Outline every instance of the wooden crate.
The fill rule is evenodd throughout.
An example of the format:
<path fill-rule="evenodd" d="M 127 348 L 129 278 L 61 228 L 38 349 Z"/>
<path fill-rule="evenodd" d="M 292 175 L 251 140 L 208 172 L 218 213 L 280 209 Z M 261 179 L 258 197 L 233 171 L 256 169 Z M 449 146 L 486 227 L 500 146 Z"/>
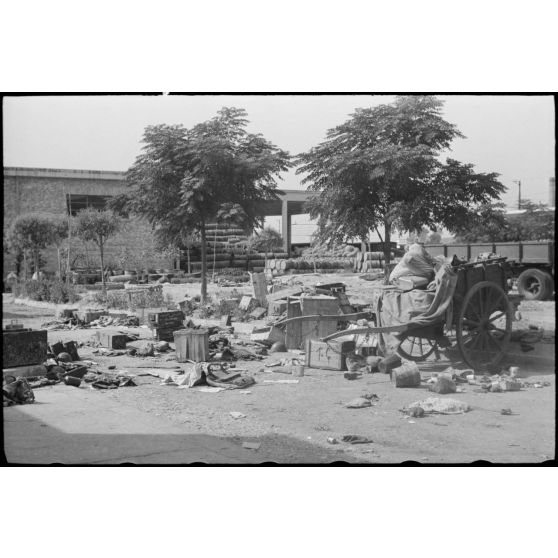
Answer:
<path fill-rule="evenodd" d="M 174 332 L 174 338 L 177 362 L 185 362 L 189 360 L 196 362 L 206 362 L 209 358 L 208 331 L 204 329 L 182 329 Z"/>
<path fill-rule="evenodd" d="M 109 349 L 126 349 L 126 344 L 128 339 L 127 335 L 121 334 L 116 331 L 110 330 L 99 330 L 97 333 L 98 338 L 101 345 Z"/>
<path fill-rule="evenodd" d="M 346 356 L 355 350 L 355 341 L 347 341 L 339 342 L 335 341 L 325 342 L 309 339 L 306 344 L 306 366 L 312 368 L 343 371 L 347 369 L 346 364 Z"/>
<path fill-rule="evenodd" d="M 13 331 L 3 331 L 3 368 L 41 364 L 46 360 L 47 348 L 47 330 L 13 330 Z"/>

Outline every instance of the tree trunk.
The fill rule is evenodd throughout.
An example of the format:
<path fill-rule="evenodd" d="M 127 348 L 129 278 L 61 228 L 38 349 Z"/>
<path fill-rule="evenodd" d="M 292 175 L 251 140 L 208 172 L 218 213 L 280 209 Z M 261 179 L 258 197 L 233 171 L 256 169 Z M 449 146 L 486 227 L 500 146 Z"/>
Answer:
<path fill-rule="evenodd" d="M 58 264 L 58 275 L 61 282 L 62 279 L 62 270 L 61 255 L 60 246 L 57 246 Z"/>
<path fill-rule="evenodd" d="M 24 280 L 27 280 L 28 278 L 28 265 L 27 254 L 27 250 L 24 250 L 23 253 L 23 265 L 24 271 L 23 276 L 24 274 Z"/>
<path fill-rule="evenodd" d="M 391 253 L 390 244 L 391 226 L 386 220 L 385 225 L 385 230 L 383 247 L 384 249 L 384 253 L 386 265 L 390 264 L 390 255 Z"/>
<path fill-rule="evenodd" d="M 207 254 L 206 239 L 205 222 L 206 221 L 202 220 L 200 232 L 201 234 L 201 261 L 202 265 L 201 272 L 201 303 L 204 304 L 206 303 L 207 295 Z"/>
<path fill-rule="evenodd" d="M 37 280 L 39 280 L 39 272 L 40 254 L 39 250 L 34 250 L 33 255 L 34 273 L 38 274 L 37 275 Z"/>
<path fill-rule="evenodd" d="M 192 273 L 191 272 L 190 255 L 190 248 L 188 245 L 187 250 L 187 264 L 188 274 Z"/>
<path fill-rule="evenodd" d="M 104 265 L 104 256 L 103 243 L 102 241 L 99 243 L 100 253 L 101 273 L 102 291 L 105 296 L 106 296 L 106 286 L 105 282 Z"/>

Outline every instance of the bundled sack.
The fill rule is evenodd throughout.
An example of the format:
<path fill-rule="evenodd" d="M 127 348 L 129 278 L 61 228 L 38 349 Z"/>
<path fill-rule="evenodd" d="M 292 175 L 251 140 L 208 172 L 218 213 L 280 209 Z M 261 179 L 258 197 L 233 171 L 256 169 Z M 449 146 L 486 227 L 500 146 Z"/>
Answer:
<path fill-rule="evenodd" d="M 420 278 L 424 278 L 430 281 L 434 278 L 436 260 L 426 251 L 423 245 L 415 243 L 410 246 L 408 250 L 399 263 L 395 266 L 390 275 L 389 280 L 390 284 L 395 284 L 400 277 L 412 276 Z"/>
<path fill-rule="evenodd" d="M 18 377 L 13 381 L 3 385 L 3 406 L 8 406 L 16 404 L 23 404 L 32 403 L 36 400 L 33 392 L 26 379 L 22 377 Z"/>
<path fill-rule="evenodd" d="M 444 414 L 448 415 L 457 414 L 462 414 L 471 410 L 470 406 L 466 403 L 455 399 L 431 397 L 424 400 L 412 403 L 408 408 L 407 411 L 411 413 L 414 408 L 419 408 L 423 409 L 424 414 Z"/>

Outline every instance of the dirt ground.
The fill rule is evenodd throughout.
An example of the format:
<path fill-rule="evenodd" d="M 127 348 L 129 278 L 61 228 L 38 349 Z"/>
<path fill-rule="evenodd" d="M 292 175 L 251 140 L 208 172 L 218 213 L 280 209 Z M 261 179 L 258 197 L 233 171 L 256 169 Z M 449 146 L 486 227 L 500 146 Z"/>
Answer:
<path fill-rule="evenodd" d="M 524 328 L 531 324 L 545 327 L 545 337 L 530 353 L 522 353 L 518 344 L 512 344 L 503 365 L 518 364 L 529 382 L 541 381 L 550 382 L 550 386 L 539 388 L 529 387 L 517 392 L 485 393 L 477 386 L 465 385 L 465 393 L 442 395 L 468 403 L 473 410 L 461 415 L 439 415 L 410 419 L 401 413 L 399 409 L 432 395 L 424 385 L 419 388 L 395 388 L 388 376 L 380 373 L 366 374 L 360 379 L 348 382 L 341 372 L 310 369 L 294 384 L 266 383 L 265 380 L 294 379 L 286 374 L 264 370 L 265 364 L 294 354 L 273 354 L 261 361 L 237 362 L 235 366 L 246 369 L 258 382 L 244 393 L 234 390 L 211 393 L 162 385 L 159 378 L 143 375 L 135 376 L 138 387 L 94 392 L 95 396 L 158 417 L 190 434 L 205 434 L 224 437 L 241 443 L 247 441 L 259 442 L 266 459 L 281 463 L 326 462 L 341 460 L 352 462 L 390 463 L 410 460 L 426 463 L 467 463 L 478 460 L 507 463 L 541 462 L 555 457 L 555 382 L 554 301 L 531 303 L 520 305 L 521 320 L 514 323 L 514 328 Z M 104 357 L 92 353 L 93 349 L 86 346 L 79 349 L 80 357 L 98 362 L 98 370 L 107 371 L 110 364 L 134 374 L 144 374 L 147 366 L 178 367 L 172 353 L 158 357 Z M 367 303 L 371 300 L 374 283 L 359 280 L 353 273 L 322 276 L 310 275 L 293 276 L 291 280 L 313 285 L 318 281 L 327 282 L 344 281 L 351 302 Z M 9 295 L 3 295 L 3 324 L 15 320 L 36 329 L 54 316 L 54 310 L 15 305 Z M 459 369 L 467 368 L 452 351 L 445 351 L 439 361 L 431 360 L 419 364 L 423 379 L 450 366 Z M 91 329 L 49 331 L 49 341 L 88 341 L 96 331 Z M 374 406 L 362 409 L 347 409 L 345 403 L 365 393 L 375 393 L 379 399 Z M 348 433 L 370 437 L 374 443 L 357 445 L 327 443 L 328 436 L 339 439 Z M 198 285 L 173 285 L 164 287 L 177 302 L 184 295 L 199 293 Z M 150 330 L 142 328 L 117 329 L 139 333 L 142 339 L 137 345 L 150 339 Z M 229 414 L 233 411 L 244 413 L 245 418 L 235 419 Z M 55 386 L 57 390 L 66 389 L 69 397 L 75 388 Z M 511 408 L 513 415 L 501 415 L 503 408 Z M 220 288 L 218 294 L 222 296 L 233 290 Z M 249 295 L 249 286 L 236 290 Z"/>

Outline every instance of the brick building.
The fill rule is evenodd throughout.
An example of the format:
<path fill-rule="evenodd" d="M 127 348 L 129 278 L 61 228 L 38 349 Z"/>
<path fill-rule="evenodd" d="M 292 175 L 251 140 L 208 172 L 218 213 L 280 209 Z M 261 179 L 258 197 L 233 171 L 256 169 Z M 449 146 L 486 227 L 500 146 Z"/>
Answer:
<path fill-rule="evenodd" d="M 24 213 L 37 212 L 61 216 L 66 216 L 88 206 L 102 208 L 107 199 L 124 191 L 124 172 L 6 167 L 4 171 L 4 235 L 13 218 Z M 134 217 L 126 219 L 119 234 L 108 240 L 105 251 L 105 262 L 118 264 L 124 255 L 141 258 L 142 268 L 172 267 L 172 262 L 155 250 L 153 233 L 149 223 Z M 86 266 L 89 261 L 96 267 L 100 267 L 97 247 L 90 243 L 85 244 L 76 238 L 72 238 L 71 257 L 75 266 Z M 44 270 L 54 273 L 57 268 L 57 253 L 55 248 L 49 248 L 42 253 L 46 261 Z M 4 255 L 3 267 L 4 276 L 15 267 L 15 259 L 12 254 Z"/>

